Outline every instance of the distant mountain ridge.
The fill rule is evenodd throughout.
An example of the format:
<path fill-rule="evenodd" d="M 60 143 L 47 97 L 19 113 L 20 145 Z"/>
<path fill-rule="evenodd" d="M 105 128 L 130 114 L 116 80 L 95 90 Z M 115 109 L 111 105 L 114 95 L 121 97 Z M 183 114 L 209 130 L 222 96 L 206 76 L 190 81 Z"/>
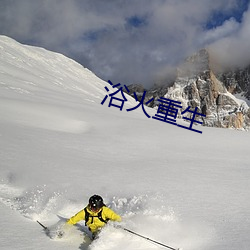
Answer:
<path fill-rule="evenodd" d="M 157 98 L 162 97 L 182 102 L 182 107 L 179 111 L 178 116 L 180 118 L 182 117 L 181 112 L 189 106 L 193 109 L 197 107 L 199 113 L 206 115 L 206 118 L 202 120 L 204 126 L 243 129 L 248 129 L 250 126 L 250 109 L 248 105 L 250 102 L 250 66 L 243 69 L 231 70 L 223 72 L 217 72 L 213 68 L 208 50 L 203 49 L 189 57 L 178 67 L 175 81 L 170 86 L 168 85 L 155 86 L 147 91 L 147 96 L 146 101 L 153 97 L 154 97 L 154 101 L 149 104 L 152 108 L 158 105 Z M 142 91 L 142 86 L 129 85 L 128 88 L 138 92 Z"/>
<path fill-rule="evenodd" d="M 163 97 L 182 102 L 182 108 L 179 110 L 178 117 L 182 118 L 181 112 L 189 106 L 193 109 L 197 107 L 199 112 L 207 116 L 201 120 L 205 126 L 241 129 L 250 129 L 250 67 L 219 72 L 213 64 L 208 51 L 203 49 L 186 59 L 184 63 L 177 69 L 176 77 L 172 84 L 167 83 L 155 86 L 147 90 L 147 94 L 145 99 L 145 103 L 153 97 L 155 100 L 147 104 L 151 107 L 155 107 L 159 105 L 158 98 Z M 10 91 L 20 94 L 27 98 L 31 95 L 36 94 L 34 87 L 43 89 L 44 96 L 39 97 L 43 100 L 49 97 L 46 93 L 50 91 L 51 86 L 56 86 L 57 91 L 61 93 L 63 98 L 65 91 L 71 91 L 81 99 L 84 93 L 87 101 L 89 96 L 93 97 L 97 102 L 101 102 L 106 93 L 104 86 L 106 82 L 98 78 L 95 85 L 89 83 L 93 76 L 97 78 L 91 71 L 85 69 L 79 64 L 59 54 L 50 52 L 43 49 L 22 45 L 12 39 L 4 36 L 0 36 L 0 56 L 1 62 L 0 69 L 1 77 L 0 86 L 2 87 L 1 92 Z M 134 84 L 129 86 L 131 96 L 134 97 L 133 93 L 136 92 L 139 100 L 145 90 L 143 86 Z M 45 67 L 48 73 L 41 77 L 39 73 L 43 73 Z M 23 79 L 21 82 L 17 82 L 14 78 Z M 38 69 L 36 74 L 33 73 L 34 69 Z M 67 85 L 63 84 L 63 81 L 67 82 Z M 132 103 L 135 101 L 130 97 Z M 61 72 L 62 67 L 65 69 Z M 23 77 L 24 72 L 26 78 Z M 38 86 L 36 82 L 40 83 Z"/>

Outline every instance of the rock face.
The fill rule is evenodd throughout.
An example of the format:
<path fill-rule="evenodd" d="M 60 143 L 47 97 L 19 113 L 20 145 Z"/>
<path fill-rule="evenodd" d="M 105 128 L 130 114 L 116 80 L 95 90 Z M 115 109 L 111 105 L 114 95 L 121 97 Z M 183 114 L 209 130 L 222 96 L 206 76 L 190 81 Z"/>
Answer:
<path fill-rule="evenodd" d="M 249 84 L 246 77 L 244 81 L 239 74 L 231 75 L 228 73 L 221 76 L 224 77 L 224 82 L 219 80 L 218 78 L 211 69 L 210 65 L 209 54 L 207 50 L 203 49 L 196 54 L 188 58 L 182 66 L 178 70 L 178 74 L 173 86 L 169 88 L 165 96 L 170 99 L 181 101 L 184 109 L 191 105 L 191 109 L 198 107 L 199 112 L 207 116 L 203 121 L 203 125 L 215 127 L 234 128 L 240 129 L 249 127 L 249 108 L 246 102 L 237 98 L 232 94 L 237 92 L 235 91 L 242 92 L 243 86 Z M 241 75 L 247 76 L 247 73 L 241 73 Z"/>
<path fill-rule="evenodd" d="M 202 121 L 204 126 L 229 128 L 242 129 L 246 129 L 250 127 L 250 111 L 249 107 L 245 101 L 234 96 L 234 94 L 240 94 L 245 98 L 250 98 L 250 66 L 246 69 L 215 74 L 211 68 L 209 54 L 207 50 L 203 49 L 186 60 L 177 70 L 177 76 L 175 81 L 170 87 L 168 86 L 155 87 L 147 91 L 146 101 L 153 97 L 155 98 L 153 103 L 148 104 L 153 107 L 158 105 L 157 99 L 160 97 L 164 97 L 176 101 L 180 101 L 182 106 L 179 110 L 178 117 L 182 117 L 181 112 L 185 110 L 189 105 L 193 111 L 197 107 L 199 113 L 206 115 L 206 117 L 197 116 L 196 120 Z"/>
<path fill-rule="evenodd" d="M 250 100 L 250 66 L 249 66 L 244 69 L 242 69 L 230 70 L 221 74 L 218 74 L 218 79 L 224 83 L 228 91 L 233 94 L 237 94 L 239 93 L 247 99 Z"/>

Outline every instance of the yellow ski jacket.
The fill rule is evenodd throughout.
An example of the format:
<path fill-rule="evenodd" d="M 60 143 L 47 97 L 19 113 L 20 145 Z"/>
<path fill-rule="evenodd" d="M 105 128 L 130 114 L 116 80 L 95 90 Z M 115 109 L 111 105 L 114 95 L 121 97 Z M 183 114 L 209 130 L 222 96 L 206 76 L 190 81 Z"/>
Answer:
<path fill-rule="evenodd" d="M 85 221 L 86 224 L 92 233 L 95 233 L 107 223 L 103 222 L 109 220 L 121 222 L 121 217 L 112 210 L 109 208 L 105 206 L 103 206 L 99 211 L 95 212 L 91 211 L 88 207 L 85 208 L 89 214 L 89 216 L 88 221 Z M 67 224 L 69 224 L 73 225 L 80 221 L 81 220 L 85 220 L 85 210 L 83 209 L 73 216 L 67 221 Z M 104 220 L 104 221 L 100 220 L 98 217 L 98 214 L 99 216 L 101 211 L 101 218 Z"/>

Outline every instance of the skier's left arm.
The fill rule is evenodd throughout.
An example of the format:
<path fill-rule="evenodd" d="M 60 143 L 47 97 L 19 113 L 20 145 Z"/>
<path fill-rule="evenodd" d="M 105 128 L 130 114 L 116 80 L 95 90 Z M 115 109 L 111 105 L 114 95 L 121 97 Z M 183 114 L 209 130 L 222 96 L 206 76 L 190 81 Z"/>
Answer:
<path fill-rule="evenodd" d="M 115 213 L 114 211 L 107 207 L 105 207 L 104 210 L 105 217 L 110 220 L 114 221 L 121 222 L 122 220 L 121 216 Z"/>

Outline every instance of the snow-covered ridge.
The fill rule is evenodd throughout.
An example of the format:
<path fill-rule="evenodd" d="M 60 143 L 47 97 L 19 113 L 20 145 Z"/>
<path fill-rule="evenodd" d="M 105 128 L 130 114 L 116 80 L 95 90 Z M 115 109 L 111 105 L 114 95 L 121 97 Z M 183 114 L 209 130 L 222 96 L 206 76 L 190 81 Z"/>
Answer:
<path fill-rule="evenodd" d="M 0 59 L 1 85 L 14 91 L 27 94 L 35 94 L 40 86 L 44 90 L 52 91 L 51 84 L 56 91 L 65 92 L 66 90 L 74 92 L 77 94 L 84 94 L 101 100 L 103 93 L 103 86 L 105 82 L 98 78 L 90 71 L 74 61 L 58 53 L 48 51 L 42 48 L 24 45 L 21 44 L 5 36 L 0 36 Z M 93 83 L 93 78 L 96 81 Z"/>
<path fill-rule="evenodd" d="M 80 133 L 88 130 L 90 125 L 84 120 L 74 117 L 74 111 L 66 107 L 62 109 L 55 106 L 51 108 L 50 103 L 60 103 L 69 101 L 68 95 L 74 96 L 73 106 L 77 99 L 80 104 L 85 105 L 85 103 L 100 103 L 107 93 L 104 88 L 106 83 L 91 72 L 76 62 L 58 53 L 53 52 L 37 47 L 23 45 L 10 38 L 4 36 L 0 36 L 0 75 L 1 73 L 0 83 L 1 93 L 0 91 L 1 101 L 0 112 L 2 112 L 8 107 L 9 113 L 1 116 L 3 120 L 12 120 L 24 125 L 60 131 L 75 133 Z M 128 97 L 128 104 L 135 101 L 132 98 Z M 29 102 L 33 102 L 32 106 Z"/>

